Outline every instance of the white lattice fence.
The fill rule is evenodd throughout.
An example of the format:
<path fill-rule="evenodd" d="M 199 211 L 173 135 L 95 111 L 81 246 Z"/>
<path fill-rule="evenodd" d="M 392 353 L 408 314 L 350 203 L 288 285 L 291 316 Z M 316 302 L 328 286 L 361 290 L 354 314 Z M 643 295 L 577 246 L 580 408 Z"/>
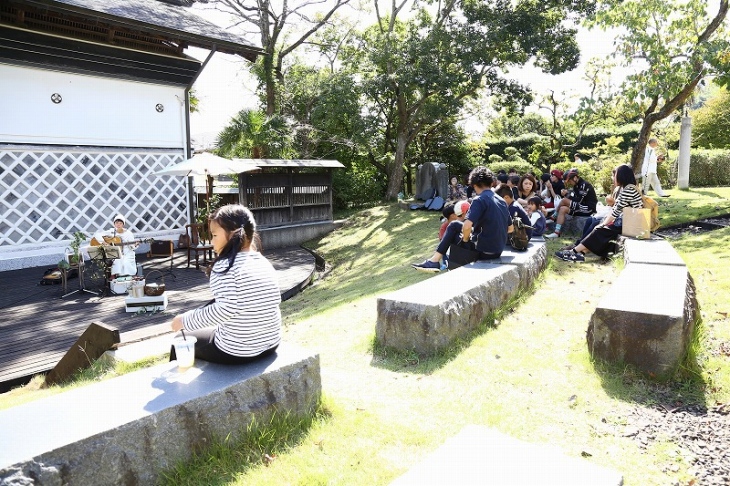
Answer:
<path fill-rule="evenodd" d="M 152 173 L 183 160 L 183 152 L 179 150 L 96 148 L 34 146 L 30 147 L 0 146 L 0 246 L 50 242 L 68 240 L 75 231 L 80 230 L 89 235 L 99 229 L 112 227 L 112 217 L 119 212 L 126 215 L 129 227 L 136 233 L 154 232 L 185 227 L 187 220 L 187 201 L 185 177 L 157 177 Z"/>

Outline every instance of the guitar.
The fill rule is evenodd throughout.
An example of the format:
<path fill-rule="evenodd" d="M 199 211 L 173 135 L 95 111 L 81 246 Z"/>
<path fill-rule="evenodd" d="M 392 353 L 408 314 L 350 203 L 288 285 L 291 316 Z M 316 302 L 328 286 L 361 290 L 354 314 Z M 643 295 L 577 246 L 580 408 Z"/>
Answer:
<path fill-rule="evenodd" d="M 95 237 L 90 240 L 90 246 L 94 247 L 99 246 L 106 245 L 122 247 L 128 245 L 138 244 L 145 243 L 151 243 L 155 239 L 151 238 L 135 240 L 127 242 L 123 242 L 119 236 L 110 237 L 112 236 L 103 236 L 103 242 L 99 242 Z"/>

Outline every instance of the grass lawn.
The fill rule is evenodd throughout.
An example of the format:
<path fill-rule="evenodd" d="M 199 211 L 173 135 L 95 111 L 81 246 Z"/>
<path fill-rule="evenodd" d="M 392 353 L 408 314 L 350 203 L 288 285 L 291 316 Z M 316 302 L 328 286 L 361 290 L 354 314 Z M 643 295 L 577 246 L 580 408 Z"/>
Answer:
<path fill-rule="evenodd" d="M 329 268 L 310 289 L 282 304 L 286 339 L 320 353 L 324 396 L 322 407 L 312 420 L 286 419 L 252 433 L 252 438 L 240 448 L 218 447 L 195 463 L 182 466 L 168 477 L 168 484 L 325 485 L 387 485 L 468 424 L 483 424 L 520 439 L 558 446 L 566 453 L 621 471 L 627 485 L 689 484 L 692 479 L 685 456 L 677 445 L 659 436 L 644 449 L 625 433 L 627 414 L 632 408 L 651 405 L 658 390 L 667 388 L 644 380 L 631 371 L 590 361 L 585 338 L 588 321 L 599 299 L 621 270 L 622 262 L 570 264 L 551 258 L 549 267 L 532 289 L 487 321 L 482 332 L 435 358 L 421 359 L 414 355 L 383 350 L 374 341 L 377 296 L 433 276 L 412 270 L 409 264 L 429 256 L 437 244 L 438 213 L 405 211 L 391 204 L 354 213 L 341 229 L 307 245 L 325 257 Z M 696 283 L 703 321 L 698 360 L 701 368 L 699 375 L 686 372 L 668 387 L 675 398 L 707 404 L 727 403 L 730 396 L 730 339 L 727 297 L 730 286 L 730 228 L 673 240 Z M 659 199 L 662 224 L 666 226 L 730 212 L 730 188 L 711 188 L 689 191 L 670 191 L 671 198 Z M 566 240 L 549 242 L 549 255 Z"/>

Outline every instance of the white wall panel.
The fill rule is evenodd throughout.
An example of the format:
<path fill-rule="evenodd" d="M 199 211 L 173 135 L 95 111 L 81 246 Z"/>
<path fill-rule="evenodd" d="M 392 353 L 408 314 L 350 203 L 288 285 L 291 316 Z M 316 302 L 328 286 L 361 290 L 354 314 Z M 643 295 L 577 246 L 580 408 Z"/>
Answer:
<path fill-rule="evenodd" d="M 52 71 L 0 64 L 0 143 L 14 143 L 165 148 L 183 148 L 185 144 L 184 88 Z M 56 105 L 51 98 L 54 93 L 60 94 L 63 100 Z M 160 113 L 155 110 L 158 103 L 165 109 Z"/>

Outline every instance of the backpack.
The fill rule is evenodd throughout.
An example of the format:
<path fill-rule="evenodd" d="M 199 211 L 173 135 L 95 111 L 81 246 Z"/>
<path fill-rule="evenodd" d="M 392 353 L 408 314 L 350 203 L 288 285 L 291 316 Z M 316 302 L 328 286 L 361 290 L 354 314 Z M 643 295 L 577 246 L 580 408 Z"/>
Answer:
<path fill-rule="evenodd" d="M 529 238 L 527 234 L 527 230 L 528 228 L 532 229 L 532 226 L 525 225 L 519 217 L 512 217 L 513 232 L 509 234 L 509 242 L 513 249 L 520 251 L 526 251 L 529 243 Z"/>
<path fill-rule="evenodd" d="M 443 208 L 445 203 L 444 199 L 439 196 L 435 196 L 431 201 L 430 204 L 425 205 L 425 208 L 429 210 L 439 211 Z"/>
<path fill-rule="evenodd" d="M 643 207 L 650 210 L 650 231 L 655 232 L 660 226 L 660 222 L 658 217 L 659 207 L 657 202 L 653 199 L 645 195 L 642 195 Z"/>

